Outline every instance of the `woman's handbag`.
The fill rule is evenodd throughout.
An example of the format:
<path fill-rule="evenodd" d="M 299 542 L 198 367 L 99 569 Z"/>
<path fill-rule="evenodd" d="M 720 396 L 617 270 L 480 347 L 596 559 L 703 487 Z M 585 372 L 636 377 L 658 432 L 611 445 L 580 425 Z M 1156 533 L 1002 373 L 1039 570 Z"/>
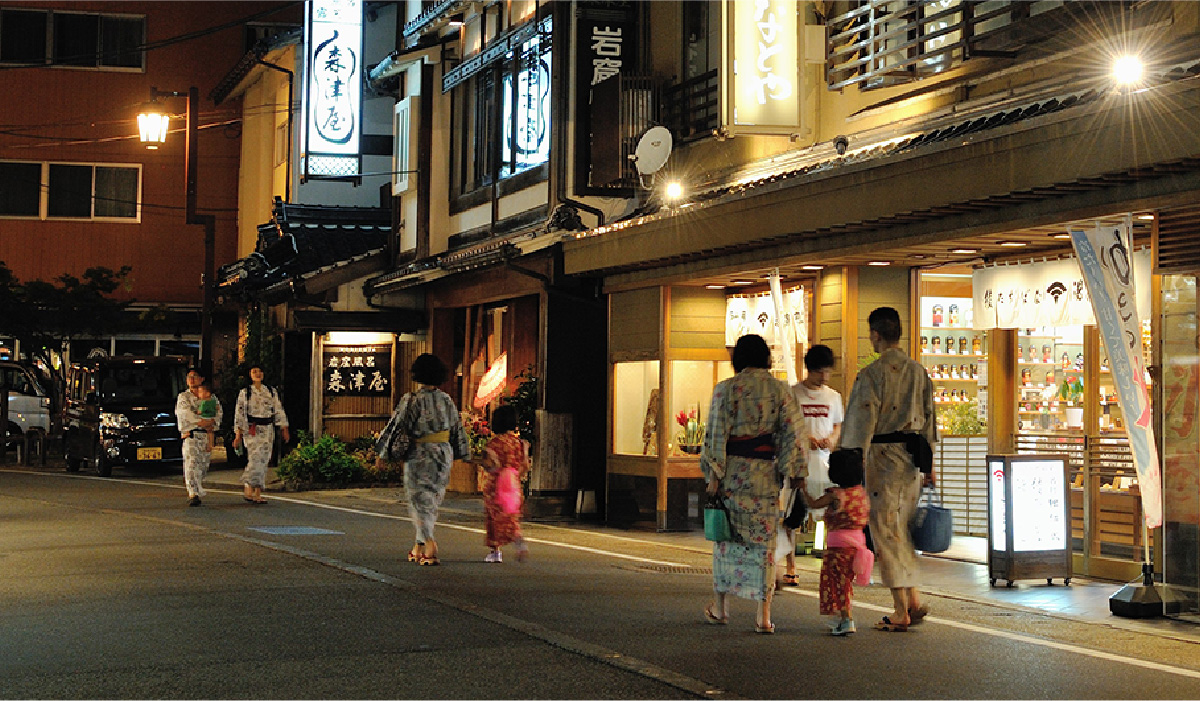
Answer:
<path fill-rule="evenodd" d="M 728 510 L 721 495 L 717 494 L 708 496 L 704 509 L 705 539 L 714 542 L 731 542 L 735 541 Z"/>
<path fill-rule="evenodd" d="M 783 521 L 785 527 L 790 530 L 795 530 L 799 528 L 803 525 L 808 512 L 805 495 L 802 490 L 796 489 L 792 489 L 791 500 L 791 505 L 789 510 Z"/>
<path fill-rule="evenodd" d="M 922 492 L 910 530 L 914 548 L 926 553 L 942 553 L 950 547 L 953 530 L 952 513 L 950 509 L 942 506 L 940 495 L 934 489 L 926 488 Z M 933 504 L 933 498 L 929 497 L 924 505 L 919 502 L 931 494 L 937 496 L 937 503 Z"/>

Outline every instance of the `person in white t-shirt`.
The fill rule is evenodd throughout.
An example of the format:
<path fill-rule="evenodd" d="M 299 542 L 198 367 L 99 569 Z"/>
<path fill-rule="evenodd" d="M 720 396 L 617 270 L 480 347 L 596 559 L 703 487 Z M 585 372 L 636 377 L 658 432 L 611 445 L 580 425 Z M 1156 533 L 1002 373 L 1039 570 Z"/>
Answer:
<path fill-rule="evenodd" d="M 808 472 L 807 485 L 813 487 L 818 499 L 826 489 L 833 485 L 828 476 L 830 452 L 838 443 L 844 412 L 840 393 L 827 385 L 833 371 L 835 361 L 832 349 L 824 345 L 818 344 L 811 347 L 805 355 L 806 378 L 791 387 L 804 419 L 804 433 L 807 437 L 807 461 Z M 783 584 L 789 586 L 799 585 L 795 570 L 795 532 L 791 531 L 787 533 L 791 546 L 785 555 L 786 571 L 782 578 Z M 823 510 L 815 510 L 812 515 L 813 520 L 820 520 Z"/>

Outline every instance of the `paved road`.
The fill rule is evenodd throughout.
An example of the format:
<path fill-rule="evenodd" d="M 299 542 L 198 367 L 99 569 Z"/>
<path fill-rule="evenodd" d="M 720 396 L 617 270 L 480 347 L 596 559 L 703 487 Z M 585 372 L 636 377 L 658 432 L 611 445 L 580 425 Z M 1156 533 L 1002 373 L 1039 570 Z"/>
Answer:
<path fill-rule="evenodd" d="M 483 564 L 482 527 L 478 513 L 452 510 L 439 528 L 444 566 L 422 568 L 404 561 L 413 534 L 396 490 L 335 491 L 276 496 L 268 506 L 247 505 L 236 491 L 212 492 L 202 508 L 186 508 L 177 474 L 125 472 L 110 480 L 46 470 L 0 469 L 0 697 L 13 698 L 1200 698 L 1200 655 L 1195 644 L 948 599 L 935 600 L 932 621 L 906 634 L 870 632 L 888 599 L 886 590 L 871 588 L 859 593 L 859 634 L 841 639 L 828 636 L 816 607 L 814 575 L 778 600 L 775 637 L 753 634 L 753 604 L 737 600 L 729 627 L 706 626 L 699 612 L 710 590 L 709 557 L 693 540 L 602 529 L 527 525 L 533 555 L 528 563 Z"/>

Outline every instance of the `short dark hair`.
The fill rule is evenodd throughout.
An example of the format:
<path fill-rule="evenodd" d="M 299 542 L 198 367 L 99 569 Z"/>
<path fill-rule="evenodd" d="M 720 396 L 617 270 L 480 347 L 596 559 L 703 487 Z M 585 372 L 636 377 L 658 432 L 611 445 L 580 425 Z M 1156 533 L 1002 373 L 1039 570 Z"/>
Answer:
<path fill-rule="evenodd" d="M 830 453 L 828 473 L 830 480 L 842 488 L 847 488 L 863 484 L 864 475 L 862 453 L 857 449 L 840 448 Z"/>
<path fill-rule="evenodd" d="M 886 343 L 896 343 L 901 339 L 902 329 L 899 313 L 892 307 L 879 307 L 872 311 L 868 318 L 869 328 L 877 333 Z"/>
<path fill-rule="evenodd" d="M 807 351 L 804 357 L 804 363 L 807 370 L 812 371 L 818 371 L 827 368 L 832 368 L 835 364 L 834 354 L 831 348 L 822 344 L 816 344 Z"/>
<path fill-rule="evenodd" d="M 413 381 L 426 385 L 438 386 L 444 383 L 448 376 L 448 370 L 445 364 L 436 356 L 428 353 L 424 353 L 418 356 L 412 364 L 410 369 Z"/>
<path fill-rule="evenodd" d="M 491 423 L 491 428 L 494 434 L 499 434 L 514 430 L 517 426 L 518 420 L 518 415 L 515 406 L 504 404 L 495 409 L 492 414 Z"/>
<path fill-rule="evenodd" d="M 770 350 L 764 339 L 760 336 L 755 334 L 745 334 L 738 339 L 733 350 L 731 361 L 735 372 L 740 372 L 747 367 L 770 369 Z"/>

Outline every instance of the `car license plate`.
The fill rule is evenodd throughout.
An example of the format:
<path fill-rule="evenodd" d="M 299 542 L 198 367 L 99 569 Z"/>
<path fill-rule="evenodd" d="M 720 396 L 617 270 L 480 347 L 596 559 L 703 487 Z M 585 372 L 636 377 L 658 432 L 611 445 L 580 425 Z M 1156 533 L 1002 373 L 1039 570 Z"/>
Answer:
<path fill-rule="evenodd" d="M 137 460 L 141 461 L 158 460 L 162 459 L 162 447 L 142 447 L 137 449 Z"/>

